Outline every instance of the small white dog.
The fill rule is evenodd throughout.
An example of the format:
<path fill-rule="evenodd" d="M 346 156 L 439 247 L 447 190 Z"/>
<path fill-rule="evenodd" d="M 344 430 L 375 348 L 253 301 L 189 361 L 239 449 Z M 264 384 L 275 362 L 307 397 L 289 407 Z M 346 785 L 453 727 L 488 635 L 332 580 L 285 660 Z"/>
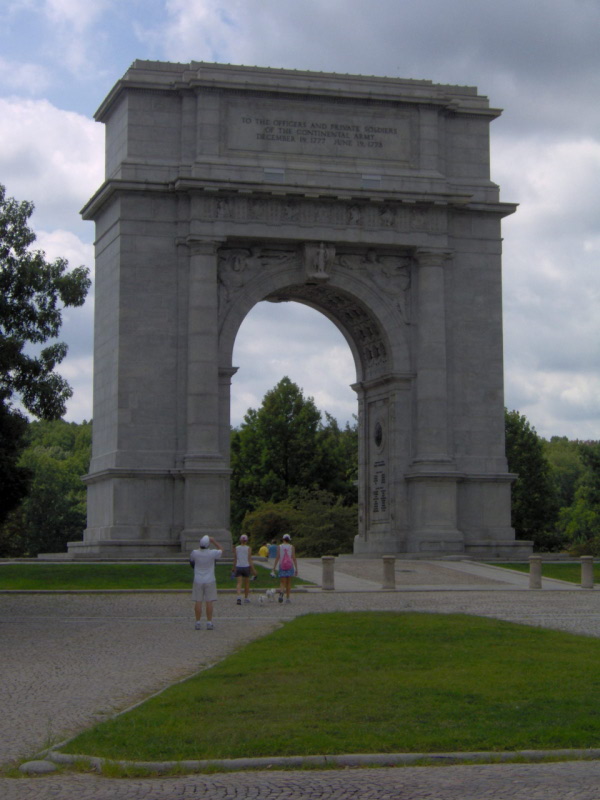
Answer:
<path fill-rule="evenodd" d="M 271 588 L 267 589 L 263 595 L 260 595 L 258 599 L 260 604 L 264 604 L 266 602 L 275 602 L 276 589 Z"/>

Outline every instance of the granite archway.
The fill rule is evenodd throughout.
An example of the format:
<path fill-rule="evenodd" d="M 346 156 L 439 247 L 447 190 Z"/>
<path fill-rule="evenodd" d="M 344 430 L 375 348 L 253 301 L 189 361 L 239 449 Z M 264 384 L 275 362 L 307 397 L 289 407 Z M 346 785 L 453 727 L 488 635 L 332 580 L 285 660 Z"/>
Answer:
<path fill-rule="evenodd" d="M 69 545 L 72 555 L 151 556 L 190 550 L 205 532 L 229 544 L 229 405 L 233 343 L 245 315 L 259 300 L 304 302 L 325 314 L 343 333 L 355 358 L 360 434 L 359 494 L 361 511 L 354 552 L 362 554 L 409 553 L 418 556 L 474 554 L 511 556 L 530 552 L 530 542 L 516 542 L 510 523 L 510 482 L 504 451 L 500 219 L 515 208 L 498 200 L 498 188 L 489 180 L 488 123 L 499 114 L 474 89 L 411 81 L 202 64 L 136 62 L 105 100 L 96 117 L 107 125 L 107 180 L 83 212 L 97 226 L 94 436 L 88 487 L 88 525 L 83 542 Z"/>

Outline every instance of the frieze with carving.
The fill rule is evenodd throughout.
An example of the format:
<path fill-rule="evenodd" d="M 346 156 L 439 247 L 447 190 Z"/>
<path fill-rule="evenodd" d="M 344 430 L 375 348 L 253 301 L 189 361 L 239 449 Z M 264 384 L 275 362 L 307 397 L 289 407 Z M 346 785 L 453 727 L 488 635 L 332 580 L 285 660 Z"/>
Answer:
<path fill-rule="evenodd" d="M 250 197 L 205 195 L 198 199 L 197 207 L 202 219 L 236 223 L 261 223 L 269 225 L 312 225 L 317 224 L 338 228 L 383 229 L 405 233 L 424 232 L 436 234 L 447 232 L 447 214 L 444 208 L 422 205 L 384 204 L 364 202 L 336 202 L 298 197 L 277 198 L 264 196 Z"/>

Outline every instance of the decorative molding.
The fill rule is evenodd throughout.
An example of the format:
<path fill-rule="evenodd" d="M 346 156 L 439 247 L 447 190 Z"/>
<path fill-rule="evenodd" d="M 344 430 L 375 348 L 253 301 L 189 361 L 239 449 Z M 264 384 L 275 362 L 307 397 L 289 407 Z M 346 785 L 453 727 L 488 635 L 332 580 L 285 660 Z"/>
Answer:
<path fill-rule="evenodd" d="M 378 203 L 354 200 L 330 200 L 301 197 L 276 197 L 259 194 L 247 196 L 204 193 L 197 196 L 195 209 L 202 221 L 224 222 L 241 224 L 254 223 L 277 226 L 292 224 L 296 226 L 324 226 L 341 229 L 384 230 L 407 234 L 421 232 L 431 234 L 445 234 L 447 230 L 447 209 L 441 206 L 394 203 Z"/>

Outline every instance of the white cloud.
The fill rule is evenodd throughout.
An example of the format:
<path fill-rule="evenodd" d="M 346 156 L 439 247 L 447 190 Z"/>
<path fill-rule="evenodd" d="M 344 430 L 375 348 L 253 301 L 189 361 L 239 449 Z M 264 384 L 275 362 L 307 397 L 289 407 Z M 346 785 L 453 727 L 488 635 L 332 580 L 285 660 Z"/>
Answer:
<path fill-rule="evenodd" d="M 94 41 L 90 34 L 92 27 L 113 4 L 111 0 L 49 0 L 44 0 L 43 10 L 52 28 L 52 39 L 48 41 L 47 50 L 56 57 L 60 56 L 62 63 L 68 67 L 71 72 L 76 73 L 82 70 L 87 70 L 94 60 L 95 55 L 94 46 Z"/>
<path fill-rule="evenodd" d="M 72 357 L 68 355 L 64 362 L 56 370 L 66 379 L 73 390 L 73 395 L 67 403 L 67 408 L 64 420 L 75 422 L 89 421 L 92 417 L 93 400 L 92 395 L 93 361 L 91 357 Z"/>
<path fill-rule="evenodd" d="M 586 137 L 578 140 L 545 141 L 538 138 L 502 139 L 496 150 L 494 175 L 511 201 L 519 192 L 521 204 L 516 214 L 504 221 L 504 311 L 506 391 L 507 405 L 518 410 L 532 420 L 541 436 L 565 435 L 575 438 L 600 438 L 600 380 L 598 374 L 600 359 L 600 266 L 598 209 L 600 205 L 600 142 Z"/>
<path fill-rule="evenodd" d="M 71 268 L 83 265 L 89 268 L 91 277 L 94 275 L 94 249 L 91 243 L 84 242 L 77 236 L 69 231 L 56 229 L 50 232 L 42 231 L 36 231 L 36 239 L 35 248 L 43 250 L 46 255 L 47 260 L 54 260 L 59 257 L 67 259 Z"/>
<path fill-rule="evenodd" d="M 31 95 L 38 95 L 47 89 L 52 81 L 48 70 L 40 65 L 35 63 L 19 62 L 7 59 L 0 56 L 0 83 L 4 84 L 10 91 L 21 92 Z"/>
<path fill-rule="evenodd" d="M 77 32 L 85 31 L 101 16 L 110 4 L 107 0 L 95 0 L 91 2 L 87 0 L 44 0 L 44 10 L 48 18 L 54 23 L 66 26 Z"/>
<path fill-rule="evenodd" d="M 221 3 L 210 0 L 166 0 L 165 7 L 170 20 L 164 31 L 164 42 L 165 52 L 170 53 L 168 57 L 174 60 L 217 60 L 220 54 L 229 49 L 229 38 L 231 33 L 228 13 L 239 14 L 239 3 L 232 2 L 230 12 L 225 13 Z"/>
<path fill-rule="evenodd" d="M 64 227 L 81 232 L 87 228 L 89 237 L 93 236 L 92 226 L 82 226 L 78 211 L 102 183 L 104 171 L 104 132 L 102 126 L 79 114 L 58 109 L 45 100 L 25 100 L 18 98 L 0 98 L 0 181 L 6 186 L 8 194 L 19 200 L 29 200 L 34 202 L 36 209 L 32 222 L 34 229 L 38 227 L 48 230 Z"/>
<path fill-rule="evenodd" d="M 507 404 L 510 409 L 516 409 L 530 420 L 539 434 L 547 438 L 554 436 L 566 436 L 572 439 L 597 440 L 599 435 L 598 416 L 598 399 L 600 395 L 600 376 L 592 373 L 551 372 L 537 371 L 533 373 L 527 370 L 512 369 L 507 378 L 507 391 L 516 402 Z"/>

